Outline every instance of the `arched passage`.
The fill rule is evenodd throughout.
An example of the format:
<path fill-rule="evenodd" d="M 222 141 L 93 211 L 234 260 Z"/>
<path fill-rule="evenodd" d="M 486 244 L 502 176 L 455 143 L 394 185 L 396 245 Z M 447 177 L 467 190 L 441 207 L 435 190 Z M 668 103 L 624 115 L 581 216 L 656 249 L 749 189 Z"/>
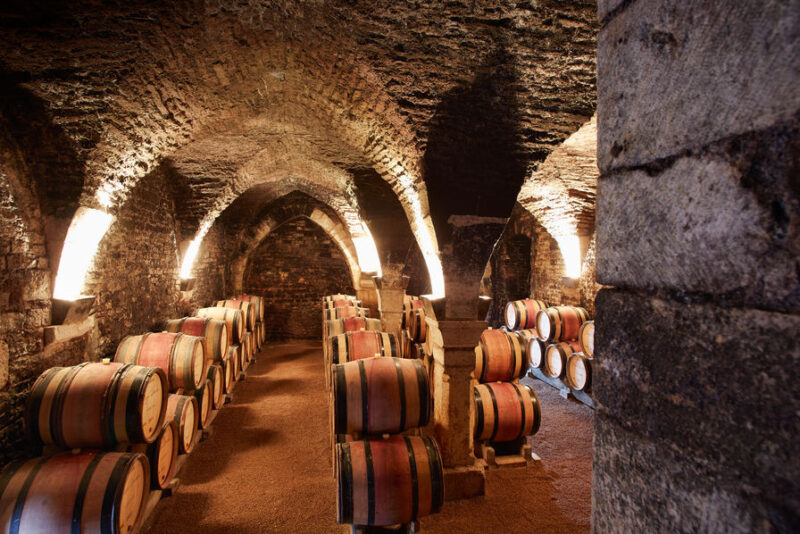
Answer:
<path fill-rule="evenodd" d="M 296 216 L 276 225 L 249 255 L 243 275 L 243 290 L 248 293 L 262 295 L 265 300 L 265 321 L 268 339 L 305 338 L 318 339 L 322 334 L 319 302 L 324 295 L 340 293 L 353 294 L 355 290 L 345 256 L 336 244 L 314 220 L 305 216 Z"/>

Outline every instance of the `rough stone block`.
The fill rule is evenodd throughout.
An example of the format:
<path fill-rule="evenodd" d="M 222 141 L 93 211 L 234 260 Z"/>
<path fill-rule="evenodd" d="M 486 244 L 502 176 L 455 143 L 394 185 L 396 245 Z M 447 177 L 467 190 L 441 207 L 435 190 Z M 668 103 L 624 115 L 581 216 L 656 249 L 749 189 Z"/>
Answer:
<path fill-rule="evenodd" d="M 8 364 L 9 356 L 8 345 L 4 342 L 0 342 L 0 390 L 4 389 L 8 383 Z"/>
<path fill-rule="evenodd" d="M 625 0 L 598 0 L 597 4 L 598 8 L 598 17 L 601 22 L 613 11 L 619 7 L 627 1 Z M 631 0 L 630 4 L 631 3 L 637 0 Z"/>
<path fill-rule="evenodd" d="M 741 483 L 734 474 L 716 471 L 688 453 L 628 432 L 602 416 L 595 418 L 593 449 L 592 490 L 593 495 L 592 520 L 593 532 L 635 533 L 652 532 L 711 532 L 744 533 L 795 532 L 798 520 L 796 513 L 762 497 L 757 490 Z"/>
<path fill-rule="evenodd" d="M 800 459 L 796 453 L 796 440 L 800 432 L 800 399 L 797 394 L 797 384 L 800 380 L 800 343 L 794 334 L 800 330 L 800 317 L 786 314 L 676 302 L 615 290 L 601 290 L 596 305 L 596 363 L 594 367 L 594 398 L 598 406 L 597 415 L 612 420 L 636 436 L 659 442 L 749 488 L 763 499 L 794 510 L 800 510 Z"/>
<path fill-rule="evenodd" d="M 598 38 L 598 153 L 600 170 L 606 172 L 616 167 L 640 165 L 709 143 L 720 138 L 767 127 L 793 117 L 800 108 L 800 92 L 796 88 L 800 75 L 800 4 L 792 0 L 777 0 L 770 2 L 719 2 L 707 0 L 672 2 L 661 0 L 639 0 L 613 18 L 601 31 Z"/>
<path fill-rule="evenodd" d="M 671 166 L 658 172 L 634 170 L 613 173 L 600 179 L 597 212 L 597 282 L 621 287 L 651 288 L 719 294 L 741 305 L 790 311 L 800 311 L 800 285 L 797 259 L 800 255 L 800 196 L 797 192 L 798 160 L 800 153 L 800 129 L 795 125 L 751 134 L 712 145 L 698 155 L 678 158 Z"/>

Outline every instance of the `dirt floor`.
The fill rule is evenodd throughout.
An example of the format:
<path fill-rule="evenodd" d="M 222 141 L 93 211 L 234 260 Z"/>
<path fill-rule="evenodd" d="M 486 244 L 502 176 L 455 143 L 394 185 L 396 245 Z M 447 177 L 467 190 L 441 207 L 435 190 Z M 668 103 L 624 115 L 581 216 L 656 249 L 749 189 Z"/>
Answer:
<path fill-rule="evenodd" d="M 344 533 L 350 530 L 336 523 L 336 487 L 329 464 L 328 418 L 320 342 L 300 341 L 267 346 L 250 369 L 246 380 L 238 384 L 232 403 L 225 406 L 214 422 L 212 435 L 195 449 L 180 474 L 181 485 L 176 494 L 159 502 L 149 529 L 149 533 Z M 592 411 L 585 406 L 562 399 L 553 388 L 535 379 L 532 383 L 542 404 L 543 419 L 541 431 L 531 439 L 533 449 L 543 460 L 525 467 L 488 471 L 485 497 L 445 503 L 441 514 L 421 519 L 422 533 L 556 533 L 589 532 Z"/>

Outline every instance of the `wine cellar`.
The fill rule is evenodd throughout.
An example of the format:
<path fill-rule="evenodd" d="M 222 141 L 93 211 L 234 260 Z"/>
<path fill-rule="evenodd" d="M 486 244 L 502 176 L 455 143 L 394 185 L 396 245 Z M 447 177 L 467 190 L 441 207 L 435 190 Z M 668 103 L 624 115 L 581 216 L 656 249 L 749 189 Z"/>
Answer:
<path fill-rule="evenodd" d="M 151 1 L 7 0 L 0 13 L 0 533 L 503 533 L 800 532 L 800 171 L 800 3 L 639 0 L 512 1 L 206 0 Z"/>

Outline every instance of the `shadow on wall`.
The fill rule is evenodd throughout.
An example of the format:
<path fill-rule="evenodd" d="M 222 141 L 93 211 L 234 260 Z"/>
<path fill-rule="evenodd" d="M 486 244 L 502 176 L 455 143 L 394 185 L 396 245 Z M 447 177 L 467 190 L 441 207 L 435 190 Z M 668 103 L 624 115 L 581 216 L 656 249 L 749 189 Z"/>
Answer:
<path fill-rule="evenodd" d="M 501 238 L 488 264 L 484 279 L 488 284 L 484 290 L 484 294 L 491 295 L 493 299 L 486 319 L 492 327 L 496 328 L 504 324 L 505 318 L 504 314 L 506 302 L 528 298 L 531 290 L 531 266 L 533 262 L 531 240 L 528 236 L 519 234 L 506 239 Z"/>
<path fill-rule="evenodd" d="M 446 223 L 451 215 L 475 215 L 493 217 L 509 217 L 526 174 L 526 155 L 520 142 L 522 121 L 517 95 L 519 82 L 514 56 L 500 46 L 495 52 L 488 55 L 478 69 L 474 80 L 468 85 L 457 87 L 444 95 L 433 119 L 424 160 L 424 167 L 432 217 L 440 244 L 450 243 L 450 231 Z"/>

